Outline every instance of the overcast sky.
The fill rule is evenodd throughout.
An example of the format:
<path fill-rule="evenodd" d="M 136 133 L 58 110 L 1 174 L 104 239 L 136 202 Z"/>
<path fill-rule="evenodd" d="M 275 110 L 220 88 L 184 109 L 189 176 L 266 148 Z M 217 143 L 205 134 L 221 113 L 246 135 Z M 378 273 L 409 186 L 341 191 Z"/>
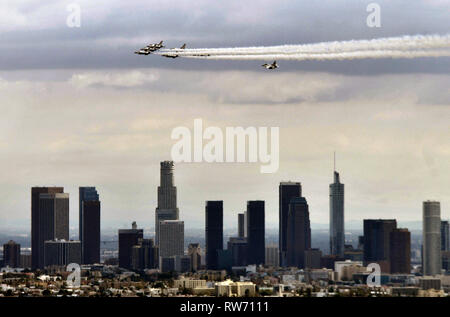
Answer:
<path fill-rule="evenodd" d="M 165 40 L 167 47 L 178 47 L 185 42 L 190 47 L 216 47 L 291 44 L 422 34 L 448 34 L 450 30 L 450 0 L 381 1 L 381 28 L 369 28 L 366 24 L 368 1 L 323 0 L 319 1 L 120 1 L 2 0 L 0 4 L 0 185 L 0 227 L 15 225 L 30 226 L 30 186 L 61 185 L 71 194 L 71 227 L 78 226 L 78 186 L 92 185 L 97 187 L 101 198 L 104 226 L 129 226 L 134 219 L 145 228 L 153 226 L 159 179 L 159 161 L 170 159 L 172 129 L 178 126 L 192 128 L 195 117 L 203 119 L 204 126 L 280 127 L 280 168 L 276 174 L 259 174 L 259 164 L 184 163 L 175 165 L 175 181 L 178 188 L 180 215 L 188 227 L 204 227 L 204 200 L 224 200 L 226 227 L 236 226 L 238 212 L 244 211 L 247 200 L 266 199 L 266 227 L 278 227 L 278 183 L 285 180 L 300 181 L 309 204 L 312 223 L 328 223 L 328 187 L 332 179 L 333 151 L 337 151 L 337 168 L 346 187 L 346 220 L 361 220 L 365 218 L 396 218 L 403 221 L 421 219 L 422 200 L 433 199 L 441 201 L 442 218 L 450 218 L 450 192 L 450 58 L 393 59 L 316 62 L 282 62 L 276 71 L 265 71 L 254 61 L 169 60 L 156 56 L 136 56 L 133 51 L 150 43 Z M 67 5 L 74 2 L 81 6 L 81 28 L 66 27 Z"/>

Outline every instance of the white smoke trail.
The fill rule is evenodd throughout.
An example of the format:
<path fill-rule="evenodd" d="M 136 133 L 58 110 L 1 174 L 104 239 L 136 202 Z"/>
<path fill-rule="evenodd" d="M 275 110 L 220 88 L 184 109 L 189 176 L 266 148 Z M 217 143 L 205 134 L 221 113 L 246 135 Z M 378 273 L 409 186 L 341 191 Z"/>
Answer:
<path fill-rule="evenodd" d="M 249 47 L 219 48 L 181 49 L 176 49 L 162 50 L 156 53 L 161 55 L 168 54 L 176 55 L 180 57 L 195 58 L 220 59 L 271 60 L 269 59 L 311 60 L 351 59 L 370 58 L 405 58 L 450 56 L 450 34 L 445 35 L 423 35 L 407 36 L 375 39 L 369 40 L 356 40 L 336 42 L 326 42 L 310 44 L 271 46 Z"/>
<path fill-rule="evenodd" d="M 405 51 L 386 50 L 382 51 L 360 51 L 336 53 L 292 54 L 271 54 L 249 55 L 222 55 L 200 56 L 192 56 L 188 55 L 182 57 L 202 59 L 227 60 L 296 60 L 300 61 L 305 60 L 338 60 L 361 59 L 398 58 L 407 58 L 430 57 L 450 57 L 450 50 L 433 50 L 411 51 Z"/>

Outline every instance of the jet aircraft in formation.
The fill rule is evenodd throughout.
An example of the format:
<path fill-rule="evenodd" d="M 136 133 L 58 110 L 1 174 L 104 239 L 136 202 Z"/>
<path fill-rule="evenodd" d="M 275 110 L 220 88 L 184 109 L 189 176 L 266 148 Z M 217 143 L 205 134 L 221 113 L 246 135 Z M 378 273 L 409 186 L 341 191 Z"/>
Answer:
<path fill-rule="evenodd" d="M 160 49 L 166 47 L 163 45 L 163 41 L 159 42 L 161 43 L 150 44 L 145 47 L 140 49 L 140 50 L 134 52 L 135 54 L 142 55 L 148 55 Z M 174 59 L 180 56 L 177 53 L 178 50 L 183 50 L 186 48 L 186 44 L 184 44 L 179 48 L 173 48 L 168 51 L 170 52 L 162 54 L 161 55 L 161 56 Z M 279 68 L 275 60 L 272 64 L 267 64 L 267 63 L 260 66 L 267 68 L 265 69 L 274 69 Z M 210 54 L 195 54 L 191 56 L 210 56 Z M 170 51 L 172 50 L 175 52 L 171 53 Z"/>
<path fill-rule="evenodd" d="M 160 41 L 160 43 L 156 43 L 147 45 L 146 47 L 142 48 L 139 50 L 134 52 L 135 54 L 142 55 L 149 55 L 149 54 L 158 50 L 164 47 L 163 42 L 164 41 Z"/>

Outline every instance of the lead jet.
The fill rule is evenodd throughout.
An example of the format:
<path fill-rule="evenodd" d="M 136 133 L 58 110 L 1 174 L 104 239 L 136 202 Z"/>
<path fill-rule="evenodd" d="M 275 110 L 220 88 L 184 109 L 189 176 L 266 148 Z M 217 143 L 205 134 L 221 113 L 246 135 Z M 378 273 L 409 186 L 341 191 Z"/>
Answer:
<path fill-rule="evenodd" d="M 267 64 L 267 63 L 260 66 L 267 68 L 265 69 L 274 69 L 278 68 L 278 66 L 275 60 L 272 64 Z"/>
<path fill-rule="evenodd" d="M 176 58 L 180 56 L 178 54 L 174 54 L 168 53 L 170 54 L 162 54 L 162 56 L 169 58 Z M 184 50 L 186 48 L 186 44 L 183 44 L 179 49 L 176 48 L 172 48 L 172 50 Z"/>

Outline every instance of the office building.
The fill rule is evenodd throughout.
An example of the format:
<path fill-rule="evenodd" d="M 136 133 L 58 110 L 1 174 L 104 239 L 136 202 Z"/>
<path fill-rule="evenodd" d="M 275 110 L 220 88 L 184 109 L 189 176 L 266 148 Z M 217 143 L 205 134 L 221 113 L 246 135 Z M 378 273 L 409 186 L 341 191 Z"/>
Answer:
<path fill-rule="evenodd" d="M 55 240 L 45 241 L 44 246 L 44 259 L 45 267 L 54 266 L 66 266 L 72 263 L 81 264 L 81 245 L 80 241 L 72 241 L 60 240 Z"/>
<path fill-rule="evenodd" d="M 441 227 L 440 206 L 440 202 L 434 201 L 424 201 L 423 206 L 423 276 L 433 276 L 441 273 Z"/>
<path fill-rule="evenodd" d="M 281 182 L 279 185 L 279 252 L 280 258 L 279 260 L 280 266 L 287 266 L 287 230 L 288 222 L 289 204 L 292 198 L 301 197 L 302 192 L 301 183 L 299 182 Z"/>
<path fill-rule="evenodd" d="M 408 229 L 393 229 L 390 233 L 390 274 L 411 274 L 411 235 Z"/>
<path fill-rule="evenodd" d="M 47 236 L 42 236 L 40 228 L 41 224 L 43 225 L 43 219 L 41 219 L 40 204 L 40 194 L 63 193 L 65 188 L 61 187 L 33 187 L 31 190 L 31 237 L 32 259 L 32 268 L 35 269 L 39 268 L 43 268 L 44 264 L 44 241 L 53 239 L 55 237 Z"/>
<path fill-rule="evenodd" d="M 214 270 L 218 269 L 218 250 L 223 250 L 223 201 L 206 201 L 205 212 L 205 232 L 206 254 L 206 263 L 207 269 Z"/>
<path fill-rule="evenodd" d="M 238 216 L 238 237 L 243 238 L 245 237 L 245 214 L 243 213 L 239 213 Z"/>
<path fill-rule="evenodd" d="M 176 256 L 166 257 L 161 257 L 160 255 L 159 262 L 159 267 L 161 272 L 163 273 L 172 272 L 176 271 Z"/>
<path fill-rule="evenodd" d="M 247 260 L 248 264 L 264 265 L 265 261 L 265 201 L 247 201 L 247 209 L 245 213 L 246 224 L 247 228 L 247 237 L 248 249 Z"/>
<path fill-rule="evenodd" d="M 191 264 L 191 268 L 193 272 L 194 272 L 198 271 L 201 267 L 201 251 L 200 244 L 198 243 L 190 243 L 188 247 L 188 255 L 190 258 Z"/>
<path fill-rule="evenodd" d="M 118 233 L 119 253 L 119 267 L 128 269 L 132 269 L 132 257 L 133 247 L 139 244 L 140 239 L 143 239 L 143 229 L 138 229 L 136 222 L 132 222 L 132 229 L 119 229 Z"/>
<path fill-rule="evenodd" d="M 98 194 L 95 187 L 79 187 L 79 235 L 81 243 L 82 257 L 82 264 L 89 264 L 100 263 L 100 215 L 101 205 Z"/>
<path fill-rule="evenodd" d="M 133 270 L 139 270 L 141 271 L 147 269 L 154 269 L 158 267 L 159 261 L 159 257 L 158 248 L 154 244 L 154 239 L 139 239 L 138 244 L 132 247 L 132 253 L 131 266 Z"/>
<path fill-rule="evenodd" d="M 58 239 L 69 240 L 69 194 L 63 192 L 63 188 L 58 187 L 52 188 L 32 188 L 32 263 L 33 269 L 44 268 L 45 264 L 44 257 L 44 246 L 45 241 Z"/>
<path fill-rule="evenodd" d="M 330 214 L 330 254 L 335 255 L 342 257 L 344 256 L 345 233 L 344 226 L 344 184 L 340 183 L 340 178 L 338 172 L 334 171 L 334 182 L 329 186 Z"/>
<path fill-rule="evenodd" d="M 184 221 L 174 220 L 165 220 L 160 222 L 160 236 L 159 253 L 160 257 L 183 256 L 184 254 Z"/>
<path fill-rule="evenodd" d="M 247 254 L 248 250 L 247 246 L 247 239 L 242 237 L 230 237 L 230 238 L 227 244 L 227 248 L 231 253 L 232 262 L 232 266 L 246 266 L 247 264 Z"/>
<path fill-rule="evenodd" d="M 390 258 L 390 233 L 397 228 L 397 223 L 395 219 L 364 219 L 364 264 L 367 265 L 370 263 L 377 263 L 380 265 L 382 272 L 389 273 L 390 269 L 389 256 Z"/>
<path fill-rule="evenodd" d="M 304 251 L 304 262 L 305 260 L 304 268 L 309 269 L 320 269 L 321 267 L 321 263 L 322 253 L 319 249 L 313 248 L 315 249 L 309 249 Z"/>
<path fill-rule="evenodd" d="M 447 221 L 441 221 L 441 251 L 450 251 L 450 240 L 449 242 L 450 237 L 449 222 Z"/>
<path fill-rule="evenodd" d="M 305 198 L 303 197 L 299 197 L 295 198 L 292 198 L 289 207 L 288 219 L 287 236 L 287 265 L 300 268 L 305 268 L 305 251 L 311 249 L 311 233 L 309 213 L 309 207 Z"/>
<path fill-rule="evenodd" d="M 279 254 L 279 250 L 278 246 L 274 245 L 270 245 L 272 246 L 266 246 L 265 251 L 265 265 L 271 267 L 275 267 L 275 268 L 279 267 L 279 258 L 280 260 Z"/>
<path fill-rule="evenodd" d="M 164 161 L 160 163 L 160 185 L 158 188 L 158 205 L 155 212 L 155 241 L 157 246 L 159 246 L 159 225 L 161 221 L 168 220 L 179 220 L 179 210 L 177 206 L 177 189 L 174 184 L 174 165 L 173 161 Z"/>
<path fill-rule="evenodd" d="M 3 245 L 3 258 L 4 264 L 2 264 L 6 267 L 16 268 L 21 267 L 21 253 L 20 244 L 17 243 L 11 240 L 9 242 Z"/>

